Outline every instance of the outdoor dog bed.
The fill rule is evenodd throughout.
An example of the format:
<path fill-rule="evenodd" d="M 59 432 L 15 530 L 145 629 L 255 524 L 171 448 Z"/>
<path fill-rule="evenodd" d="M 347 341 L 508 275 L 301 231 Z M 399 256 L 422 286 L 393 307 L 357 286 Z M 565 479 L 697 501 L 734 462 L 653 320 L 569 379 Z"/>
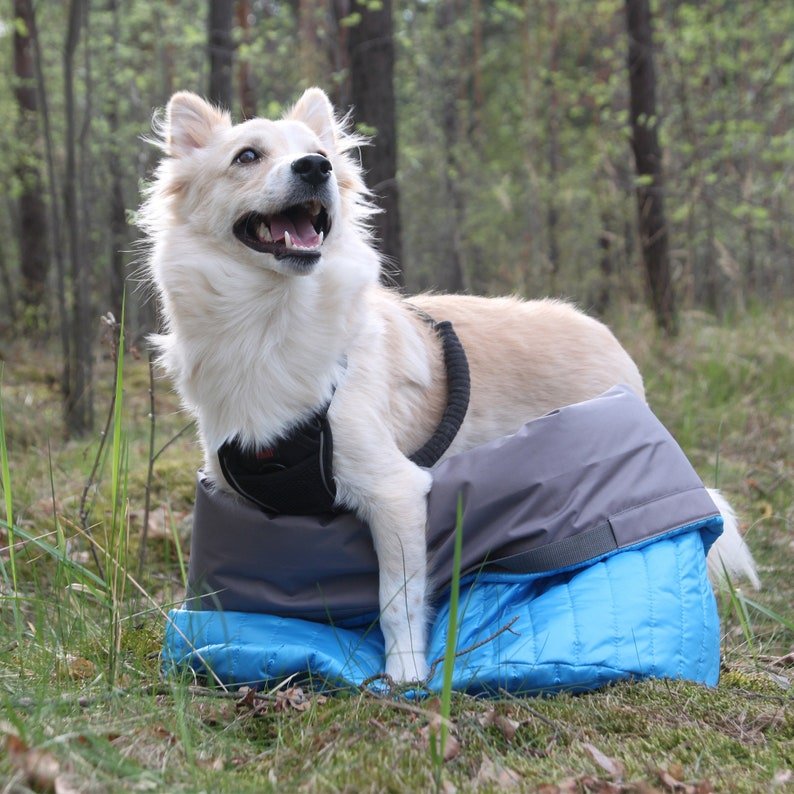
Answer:
<path fill-rule="evenodd" d="M 719 626 L 716 604 L 706 573 L 706 552 L 723 529 L 720 514 L 679 446 L 640 398 L 624 387 L 616 387 L 598 398 L 557 410 L 523 426 L 518 432 L 446 459 L 433 470 L 434 483 L 429 496 L 428 558 L 435 617 L 429 631 L 428 662 L 444 655 L 458 498 L 463 508 L 463 560 L 453 687 L 471 693 L 582 691 L 627 678 L 670 677 L 716 685 L 719 667 Z M 236 496 L 211 490 L 199 473 L 189 572 L 189 598 L 183 608 L 170 611 L 162 654 L 166 670 L 187 665 L 202 674 L 209 668 L 226 685 L 263 684 L 297 674 L 333 684 L 359 685 L 384 670 L 383 641 L 378 625 L 377 563 L 368 528 L 349 513 L 305 517 L 269 514 Z M 443 672 L 438 664 L 427 686 L 439 690 Z"/>

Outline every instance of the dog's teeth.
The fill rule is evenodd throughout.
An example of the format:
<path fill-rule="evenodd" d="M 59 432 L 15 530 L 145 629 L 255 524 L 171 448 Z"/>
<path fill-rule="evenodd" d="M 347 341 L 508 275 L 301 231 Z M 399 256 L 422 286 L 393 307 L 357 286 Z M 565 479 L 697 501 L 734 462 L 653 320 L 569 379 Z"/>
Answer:
<path fill-rule="evenodd" d="M 272 237 L 269 229 L 266 224 L 263 222 L 259 225 L 257 233 L 259 238 L 263 241 L 268 242 L 272 241 Z"/>
<path fill-rule="evenodd" d="M 289 232 L 285 230 L 284 235 L 284 242 L 287 249 L 293 249 L 297 246 L 294 245 Z"/>
<path fill-rule="evenodd" d="M 319 240 L 316 246 L 318 249 L 322 246 L 324 239 L 324 232 L 321 230 L 319 233 Z"/>

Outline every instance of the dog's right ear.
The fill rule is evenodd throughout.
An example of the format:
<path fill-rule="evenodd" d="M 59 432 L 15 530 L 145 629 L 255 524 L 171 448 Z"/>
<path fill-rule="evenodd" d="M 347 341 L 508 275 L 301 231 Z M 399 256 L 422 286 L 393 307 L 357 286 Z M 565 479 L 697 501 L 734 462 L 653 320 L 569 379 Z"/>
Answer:
<path fill-rule="evenodd" d="M 189 92 L 179 92 L 173 95 L 167 106 L 164 128 L 167 153 L 174 158 L 184 156 L 206 145 L 217 130 L 231 126 L 231 121 L 228 113 L 223 112 L 208 103 L 196 94 Z"/>

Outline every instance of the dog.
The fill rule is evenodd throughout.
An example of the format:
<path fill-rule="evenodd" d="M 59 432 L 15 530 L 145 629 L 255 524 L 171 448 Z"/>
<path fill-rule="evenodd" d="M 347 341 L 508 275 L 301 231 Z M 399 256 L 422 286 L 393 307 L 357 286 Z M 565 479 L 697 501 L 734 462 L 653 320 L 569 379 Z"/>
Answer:
<path fill-rule="evenodd" d="M 380 623 L 385 642 L 386 672 L 396 682 L 422 681 L 426 676 L 426 500 L 433 474 L 408 458 L 430 438 L 446 409 L 447 377 L 440 339 L 428 317 L 451 322 L 467 354 L 471 376 L 470 401 L 461 427 L 444 455 L 451 455 L 518 429 L 523 423 L 561 406 L 593 398 L 620 382 L 644 397 L 643 381 L 635 363 L 606 326 L 562 301 L 427 294 L 407 299 L 379 284 L 380 262 L 367 224 L 374 211 L 354 150 L 365 142 L 335 117 L 329 98 L 319 89 L 311 87 L 279 121 L 255 118 L 233 126 L 228 115 L 190 92 L 175 93 L 155 130 L 164 153 L 141 211 L 141 222 L 150 242 L 148 267 L 163 307 L 166 329 L 154 339 L 160 360 L 198 424 L 206 475 L 217 488 L 235 491 L 221 465 L 220 451 L 233 441 L 243 450 L 267 450 L 325 407 L 332 432 L 335 506 L 353 511 L 370 527 L 379 565 Z M 725 518 L 725 532 L 712 553 L 712 568 L 745 575 L 757 584 L 754 564 L 726 501 L 713 493 Z"/>

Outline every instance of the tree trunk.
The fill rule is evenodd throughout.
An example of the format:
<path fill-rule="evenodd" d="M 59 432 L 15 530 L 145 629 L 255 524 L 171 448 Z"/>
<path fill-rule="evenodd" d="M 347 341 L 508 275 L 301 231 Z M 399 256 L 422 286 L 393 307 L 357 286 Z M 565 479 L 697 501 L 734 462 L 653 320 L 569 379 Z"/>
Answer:
<path fill-rule="evenodd" d="M 60 201 L 55 163 L 55 144 L 50 123 L 49 108 L 43 66 L 43 61 L 36 22 L 35 9 L 32 9 L 29 31 L 33 50 L 37 97 L 40 110 L 44 137 L 44 148 L 46 156 L 47 185 L 50 208 L 49 241 L 56 274 L 58 318 L 61 341 L 62 357 L 61 393 L 64 406 L 66 406 L 71 382 L 71 364 L 72 360 L 70 326 L 67 306 L 66 263 L 62 242 L 63 238 L 62 229 Z"/>
<path fill-rule="evenodd" d="M 546 123 L 548 179 L 548 190 L 546 212 L 548 243 L 548 255 L 550 274 L 550 292 L 555 295 L 559 288 L 560 253 L 559 246 L 559 214 L 557 200 L 558 183 L 560 167 L 559 136 L 560 122 L 559 97 L 556 83 L 559 59 L 559 31 L 556 1 L 552 0 L 548 7 L 548 28 L 551 38 L 549 49 L 548 101 Z"/>
<path fill-rule="evenodd" d="M 208 28 L 209 80 L 208 100 L 224 108 L 231 109 L 233 105 L 233 65 L 234 45 L 232 37 L 234 10 L 234 0 L 209 0 Z"/>
<path fill-rule="evenodd" d="M 6 304 L 5 309 L 8 319 L 12 326 L 16 326 L 17 320 L 14 290 L 8 267 L 2 240 L 0 240 L 0 284 L 2 284 Z M 0 325 L 0 333 L 3 329 L 1 323 Z"/>
<path fill-rule="evenodd" d="M 405 284 L 401 266 L 401 233 L 398 184 L 396 179 L 397 149 L 394 77 L 394 49 L 392 7 L 391 0 L 384 0 L 379 6 L 356 5 L 354 9 L 362 15 L 360 21 L 349 28 L 348 41 L 350 60 L 350 94 L 357 123 L 374 136 L 373 146 L 362 149 L 362 161 L 370 188 L 377 198 L 377 203 L 384 211 L 375 217 L 375 227 L 380 249 L 385 258 L 384 278 L 388 283 Z"/>
<path fill-rule="evenodd" d="M 38 120 L 38 105 L 35 81 L 35 66 L 33 36 L 35 31 L 32 0 L 14 0 L 14 15 L 19 22 L 14 27 L 14 92 L 19 111 L 17 138 L 22 145 L 15 172 L 22 188 L 18 201 L 19 219 L 19 257 L 22 285 L 20 296 L 26 311 L 26 321 L 31 321 L 34 327 L 46 326 L 48 313 L 45 306 L 47 273 L 49 269 L 48 232 L 48 216 L 44 198 L 45 192 L 37 157 L 40 147 Z"/>
<path fill-rule="evenodd" d="M 436 286 L 444 292 L 457 293 L 465 290 L 466 284 L 461 231 L 464 227 L 465 203 L 461 181 L 463 171 L 460 167 L 458 154 L 461 141 L 461 122 L 459 108 L 461 85 L 459 64 L 461 52 L 454 27 L 456 16 L 455 0 L 442 0 L 437 7 L 437 28 L 446 56 L 443 60 L 439 76 L 442 88 L 442 100 L 441 117 L 445 152 L 444 183 L 450 214 L 445 224 L 446 229 L 439 232 L 444 238 L 448 238 L 440 265 L 436 274 Z"/>
<path fill-rule="evenodd" d="M 664 209 L 663 194 L 662 153 L 658 138 L 658 112 L 656 104 L 656 80 L 652 36 L 652 26 L 649 0 L 626 0 L 626 14 L 629 43 L 628 61 L 632 142 L 638 179 L 637 194 L 639 234 L 652 305 L 657 325 L 671 336 L 677 332 L 677 316 L 668 249 L 668 232 Z"/>
<path fill-rule="evenodd" d="M 238 68 L 237 73 L 241 112 L 244 119 L 252 118 L 256 116 L 257 97 L 249 57 L 238 59 Z M 251 40 L 251 23 L 253 15 L 251 0 L 238 0 L 236 8 L 238 26 L 242 32 L 242 41 L 243 45 L 249 45 Z"/>
<path fill-rule="evenodd" d="M 72 360 L 69 365 L 70 379 L 65 397 L 65 425 L 67 434 L 71 436 L 85 435 L 93 426 L 93 400 L 91 388 L 91 347 L 89 335 L 90 323 L 90 289 L 87 264 L 84 260 L 84 244 L 79 216 L 77 155 L 77 132 L 74 87 L 74 58 L 87 8 L 84 0 L 71 0 L 68 11 L 68 28 L 63 57 L 63 65 L 65 96 L 66 134 L 65 144 L 66 162 L 64 189 L 64 202 L 67 243 L 70 268 L 72 297 L 71 316 L 71 348 Z"/>
<path fill-rule="evenodd" d="M 108 109 L 108 125 L 111 131 L 108 155 L 108 168 L 110 176 L 109 215 L 110 268 L 108 283 L 109 288 L 108 297 L 110 309 L 118 322 L 121 316 L 122 299 L 125 285 L 125 265 L 123 249 L 127 242 L 128 230 L 124 197 L 124 178 L 123 159 L 117 147 L 119 124 L 119 90 L 114 81 Z M 118 0 L 108 0 L 107 9 L 113 17 L 113 48 L 117 63 L 119 58 L 119 39 L 120 25 Z"/>
<path fill-rule="evenodd" d="M 324 58 L 319 33 L 319 27 L 321 23 L 324 3 L 317 0 L 298 0 L 298 12 L 300 67 L 302 79 L 306 85 L 318 85 L 323 81 L 324 65 Z"/>
<path fill-rule="evenodd" d="M 334 27 L 327 39 L 328 51 L 328 62 L 332 71 L 337 74 L 349 74 L 350 62 L 349 27 L 340 23 L 350 15 L 351 0 L 330 0 L 331 10 L 331 22 Z M 330 86 L 331 92 L 331 98 L 335 106 L 341 108 L 348 108 L 352 103 L 350 92 L 350 79 L 336 81 Z"/>

